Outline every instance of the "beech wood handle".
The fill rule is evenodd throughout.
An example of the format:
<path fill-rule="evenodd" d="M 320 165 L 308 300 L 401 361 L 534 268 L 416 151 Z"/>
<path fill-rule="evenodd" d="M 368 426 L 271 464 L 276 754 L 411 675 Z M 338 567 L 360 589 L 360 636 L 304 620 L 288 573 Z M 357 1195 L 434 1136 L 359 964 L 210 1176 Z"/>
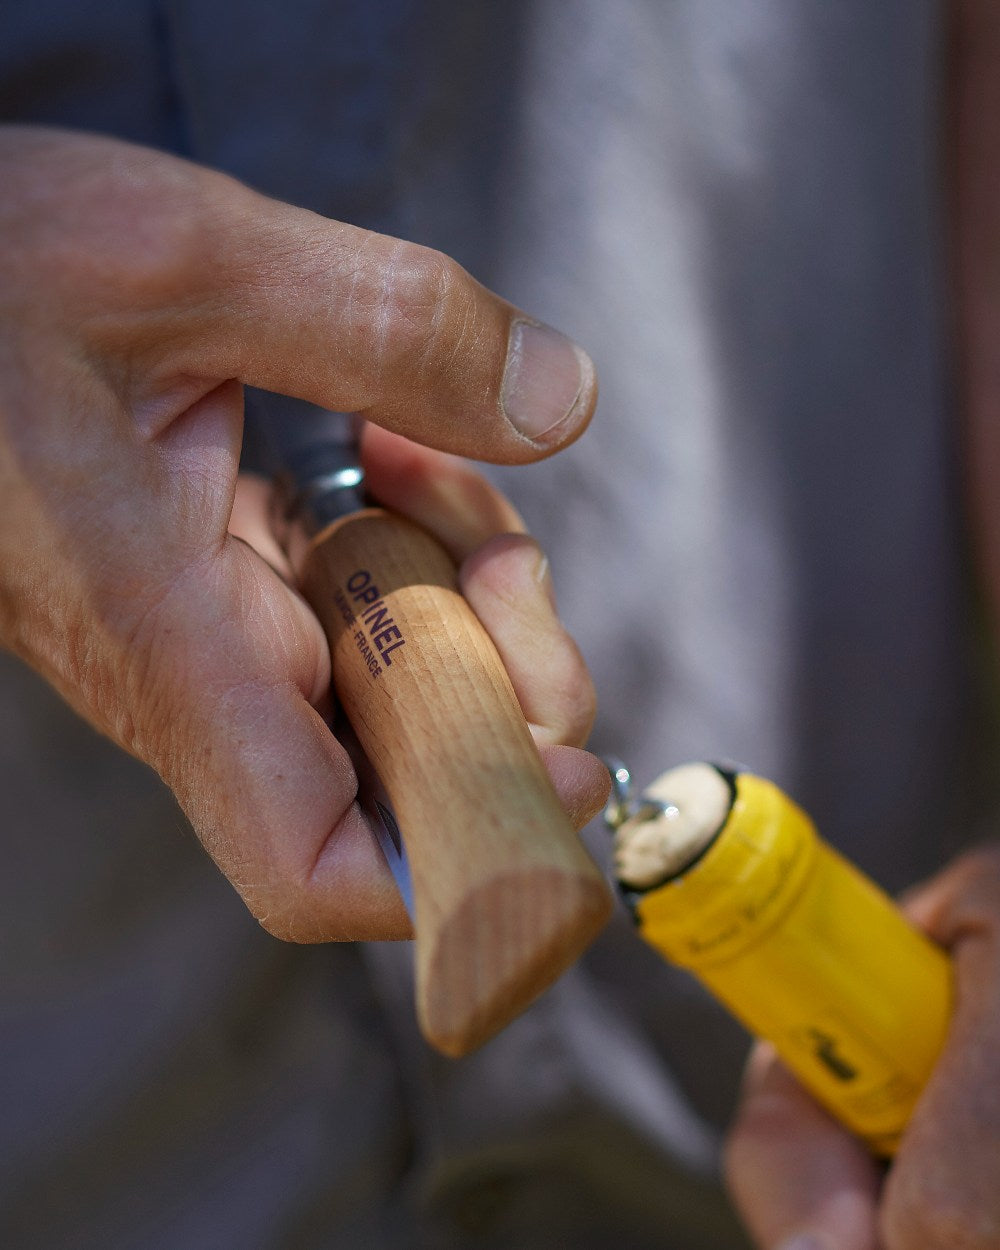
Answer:
<path fill-rule="evenodd" d="M 380 509 L 365 509 L 335 522 L 313 539 L 301 571 L 302 588 L 330 638 L 335 690 L 360 742 L 392 801 L 412 870 L 415 911 L 417 1012 L 424 1037 L 445 1054 L 460 1056 L 487 1039 L 535 999 L 591 941 L 611 913 L 610 891 L 568 820 L 539 757 L 506 672 L 489 637 L 458 590 L 454 565 L 438 543 L 415 524 Z"/>

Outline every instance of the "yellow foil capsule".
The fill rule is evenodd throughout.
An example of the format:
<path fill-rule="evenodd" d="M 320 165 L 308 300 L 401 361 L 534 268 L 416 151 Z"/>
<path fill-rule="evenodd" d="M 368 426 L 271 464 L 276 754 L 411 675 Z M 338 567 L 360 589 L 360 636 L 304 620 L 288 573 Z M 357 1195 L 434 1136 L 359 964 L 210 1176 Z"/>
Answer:
<path fill-rule="evenodd" d="M 888 896 L 820 838 L 806 814 L 772 783 L 746 773 L 733 774 L 699 763 L 663 775 L 647 793 L 657 801 L 620 825 L 616 835 L 618 876 L 643 938 L 670 961 L 690 969 L 757 1037 L 766 1038 L 819 1102 L 881 1155 L 891 1156 L 943 1045 L 951 1012 L 952 978 L 948 956 L 911 925 Z M 667 879 L 649 883 L 650 844 L 662 842 Z M 676 863 L 678 844 L 685 862 Z"/>

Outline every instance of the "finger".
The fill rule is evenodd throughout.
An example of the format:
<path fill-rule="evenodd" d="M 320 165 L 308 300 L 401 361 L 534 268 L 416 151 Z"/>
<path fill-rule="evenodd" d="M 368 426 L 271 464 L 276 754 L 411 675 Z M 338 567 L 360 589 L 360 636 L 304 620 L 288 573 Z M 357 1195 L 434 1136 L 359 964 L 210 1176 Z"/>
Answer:
<path fill-rule="evenodd" d="M 609 788 L 609 777 L 606 766 L 590 754 L 567 746 L 546 746 L 541 752 L 554 786 L 575 828 L 580 829 L 605 807 Z M 287 566 L 286 558 L 274 538 L 269 524 L 271 487 L 265 480 L 243 474 L 238 482 L 230 532 L 252 547 L 272 565 Z M 485 503 L 493 505 L 494 523 L 517 523 L 516 516 L 499 494 L 491 489 Z M 462 484 L 469 483 L 473 502 L 478 494 L 477 485 L 483 481 L 477 474 L 465 471 L 464 462 L 453 461 L 463 469 L 459 477 Z M 312 702 L 316 704 L 328 671 L 325 661 L 317 670 Z M 379 436 L 411 449 L 413 444 L 378 431 Z M 434 460 L 454 460 L 439 453 L 426 453 Z M 335 837 L 330 846 L 340 845 Z M 313 622 L 308 621 L 306 627 L 311 629 Z M 454 503 L 454 497 L 444 496 Z"/>
<path fill-rule="evenodd" d="M 610 790 L 610 775 L 605 764 L 590 753 L 565 745 L 542 745 L 539 750 L 558 795 L 575 829 L 580 830 L 606 806 Z"/>
<path fill-rule="evenodd" d="M 274 488 L 270 482 L 255 475 L 243 473 L 238 477 L 228 529 L 230 534 L 246 543 L 285 581 L 290 583 L 294 580 L 290 562 L 275 534 L 272 519 Z"/>
<path fill-rule="evenodd" d="M 423 525 L 441 541 L 456 561 L 465 561 L 459 574 L 463 593 L 492 639 L 509 674 L 523 710 L 539 742 L 584 745 L 597 710 L 593 685 L 577 646 L 558 618 L 549 563 L 533 540 L 524 535 L 523 520 L 506 498 L 466 461 L 428 449 L 374 427 L 366 427 L 361 445 L 368 487 L 379 501 Z"/>
<path fill-rule="evenodd" d="M 154 765 L 176 794 L 203 843 L 261 923 L 274 935 L 294 942 L 409 936 L 410 926 L 390 873 L 356 802 L 357 779 L 344 751 L 310 703 L 329 683 L 329 658 L 319 625 L 302 601 L 245 545 L 231 540 L 217 558 L 192 570 L 130 632 L 129 669 L 122 696 L 135 722 L 126 744 Z"/>
<path fill-rule="evenodd" d="M 370 425 L 365 434 L 365 462 L 369 488 L 381 501 L 409 514 L 435 533 L 457 560 L 497 533 L 524 528 L 520 518 L 505 498 L 463 460 L 427 449 Z M 592 755 L 567 746 L 543 747 L 542 755 L 561 800 L 576 828 L 581 828 L 605 806 L 610 782 L 606 767 Z M 269 525 L 271 487 L 261 479 L 242 474 L 237 487 L 230 532 L 247 542 L 273 565 L 287 564 Z M 532 572 L 541 558 L 536 546 L 528 541 L 524 559 Z M 545 624 L 550 621 L 550 591 L 543 587 L 542 596 L 546 605 Z M 585 672 L 577 685 L 591 689 Z M 588 705 L 585 716 L 588 721 L 593 711 Z M 530 590 L 539 593 L 533 579 Z"/>
<path fill-rule="evenodd" d="M 254 197 L 219 243 L 219 258 L 233 303 L 253 311 L 259 342 L 247 353 L 242 333 L 191 341 L 181 368 L 230 372 L 242 380 L 338 410 L 360 412 L 371 421 L 433 447 L 490 461 L 520 463 L 539 459 L 575 440 L 589 422 L 596 400 L 596 375 L 587 355 L 558 331 L 530 318 L 483 287 L 449 257 L 418 245 L 371 233 Z M 248 248 L 262 259 L 269 280 L 248 282 L 245 259 Z M 257 226 L 249 240 L 244 223 L 250 217 Z"/>
<path fill-rule="evenodd" d="M 78 310 L 67 318 L 97 359 L 104 359 L 148 435 L 156 435 L 203 390 L 229 377 L 337 410 L 362 412 L 374 422 L 432 446 L 506 464 L 536 460 L 575 440 L 588 422 L 597 398 L 594 369 L 585 353 L 560 333 L 536 321 L 481 286 L 454 261 L 430 249 L 370 232 L 268 199 L 222 175 L 159 153 L 96 137 L 54 133 L 35 140 L 31 155 L 35 165 L 48 159 L 62 181 L 75 180 L 74 213 L 62 212 L 67 239 L 87 260 L 84 282 L 62 279 Z M 78 320 L 81 299 L 89 312 L 85 322 Z M 81 188 L 91 207 L 80 211 Z"/>
<path fill-rule="evenodd" d="M 494 538 L 465 561 L 459 573 L 462 592 L 494 642 L 538 742 L 581 746 L 587 741 L 597 708 L 593 684 L 577 646 L 558 619 L 548 560 L 531 537 L 511 534 Z"/>
<path fill-rule="evenodd" d="M 498 533 L 524 533 L 524 522 L 508 500 L 466 461 L 458 457 L 432 450 L 373 425 L 365 425 L 362 431 L 360 451 L 368 489 L 381 504 L 415 521 L 431 532 L 446 549 L 457 564 Z"/>
<path fill-rule="evenodd" d="M 880 1172 L 865 1147 L 832 1120 L 802 1089 L 766 1044 L 757 1044 L 748 1065 L 741 1105 L 725 1150 L 727 1183 L 740 1213 L 762 1250 L 880 1250 L 875 1228 Z"/>
<path fill-rule="evenodd" d="M 952 955 L 955 975 L 954 1012 L 946 1046 L 913 1115 L 887 1183 L 882 1212 L 883 1233 L 889 1250 L 985 1250 L 1000 1245 L 1000 1200 L 995 1183 L 1000 1169 L 1000 1084 L 997 1080 L 1000 1028 L 1000 851 L 991 847 L 964 856 L 909 899 L 907 908 Z"/>
<path fill-rule="evenodd" d="M 975 849 L 959 857 L 932 878 L 906 891 L 901 899 L 901 904 L 911 919 L 942 946 L 951 947 L 971 930 L 996 927 L 996 895 L 1000 887 L 1000 849 L 992 843 Z"/>

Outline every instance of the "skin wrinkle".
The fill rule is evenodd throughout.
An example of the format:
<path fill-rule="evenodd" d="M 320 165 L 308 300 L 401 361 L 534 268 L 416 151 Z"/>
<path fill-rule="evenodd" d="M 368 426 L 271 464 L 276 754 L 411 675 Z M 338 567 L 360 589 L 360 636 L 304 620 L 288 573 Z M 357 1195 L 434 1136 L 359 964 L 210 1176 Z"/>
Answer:
<path fill-rule="evenodd" d="M 245 614 L 248 619 L 261 618 L 254 632 L 289 640 L 288 620 L 294 609 L 289 601 L 280 601 L 276 594 L 266 595 L 258 583 L 252 596 L 248 591 L 245 598 L 253 604 L 247 608 Z M 296 694 L 307 699 L 314 687 L 314 683 L 310 683 L 308 691 L 301 680 L 307 669 L 316 669 L 314 648 L 310 648 L 309 662 L 305 663 L 307 646 L 303 635 L 304 631 L 295 631 L 291 647 L 286 643 L 284 650 L 289 656 L 291 668 L 299 679 L 290 683 Z M 297 652 L 300 662 L 295 664 L 293 652 Z"/>
<path fill-rule="evenodd" d="M 136 661 L 137 653 L 133 650 L 138 624 L 126 624 L 136 605 L 131 585 L 119 594 L 120 566 L 114 566 L 115 553 L 109 553 L 103 563 L 108 576 L 103 581 L 77 575 L 75 589 L 70 590 L 63 579 L 52 582 L 48 574 L 40 581 L 32 576 L 21 594 L 31 594 L 37 604 L 46 608 L 42 621 L 36 617 L 31 630 L 23 637 L 8 640 L 30 663 L 43 666 L 48 676 L 65 692 L 67 688 L 81 692 L 73 701 L 78 710 L 84 709 L 97 716 L 102 728 L 129 750 L 135 752 L 134 723 L 131 699 L 120 708 L 122 684 L 112 676 L 107 656 L 120 657 L 128 686 L 128 664 Z M 72 527 L 60 520 L 56 525 L 54 542 L 59 546 L 72 539 Z M 154 589 L 154 598 L 166 598 L 171 590 L 171 577 Z M 144 584 L 148 586 L 152 568 L 144 568 Z M 61 594 L 53 588 L 60 585 L 66 587 Z M 39 572 L 31 565 L 29 573 Z"/>
<path fill-rule="evenodd" d="M 158 770 L 173 791 L 205 846 L 270 930 L 301 940 L 402 935 L 392 882 L 353 801 L 358 784 L 341 747 L 308 700 L 327 688 L 328 654 L 320 626 L 304 603 L 244 541 L 253 536 L 253 511 L 241 506 L 240 539 L 227 533 L 235 507 L 244 382 L 337 409 L 370 407 L 386 427 L 503 461 L 538 459 L 513 440 L 489 402 L 498 354 L 506 350 L 506 306 L 440 254 L 302 212 L 172 157 L 84 134 L 0 130 L 0 213 L 20 200 L 10 246 L 0 257 L 0 491 L 7 509 L 0 531 L 0 596 L 4 644 L 18 649 L 90 723 Z M 420 448 L 416 481 L 405 484 L 412 507 L 435 532 L 443 510 L 478 513 L 450 527 L 451 541 L 463 547 L 510 523 L 511 509 L 468 469 L 459 497 L 435 502 L 431 485 L 453 462 Z M 589 806 L 606 773 L 592 756 L 559 761 L 570 811 Z M 375 440 L 375 479 L 380 455 L 397 465 L 406 458 Z M 259 529 L 267 496 L 257 497 Z"/>
<path fill-rule="evenodd" d="M 125 689 L 119 703 L 129 714 L 131 728 L 127 737 L 119 736 L 118 740 L 132 753 L 149 760 L 161 775 L 168 769 L 169 745 L 176 734 L 168 732 L 162 743 L 139 734 L 131 709 L 142 708 L 142 722 L 173 727 L 176 698 L 167 693 L 168 684 L 177 680 L 176 672 L 161 672 L 157 661 L 161 650 L 169 650 L 165 640 L 178 637 L 178 631 L 171 614 L 172 605 L 180 598 L 190 602 L 195 596 L 191 587 L 217 559 L 214 553 L 207 552 L 192 564 L 183 567 L 156 588 L 123 635 L 113 628 L 109 632 L 114 646 L 121 654 L 125 675 Z M 159 707 L 167 709 L 166 714 L 156 715 Z"/>
<path fill-rule="evenodd" d="M 453 378 L 451 363 L 456 359 L 470 356 L 465 327 L 472 315 L 465 294 L 466 274 L 450 259 L 430 249 L 396 240 L 388 260 L 382 267 L 384 275 L 379 294 L 377 325 L 378 357 L 386 374 L 395 375 L 403 372 L 413 377 L 425 388 Z M 457 333 L 452 323 L 459 299 L 462 303 L 462 324 Z M 443 354 L 442 343 L 450 344 Z"/>
<path fill-rule="evenodd" d="M 447 313 L 454 310 L 455 303 L 462 296 L 452 268 L 445 264 L 441 268 L 436 291 L 432 303 L 432 318 L 426 347 L 420 356 L 419 371 L 422 377 L 426 377 L 433 366 L 440 376 L 451 379 L 459 361 L 478 355 L 479 341 L 469 345 L 469 326 L 475 322 L 475 311 L 469 300 L 463 300 L 461 325 L 453 336 L 448 352 L 438 362 L 434 362 L 434 354 L 441 339 Z"/>
<path fill-rule="evenodd" d="M 294 682 L 273 674 L 269 677 L 257 676 L 231 676 L 210 689 L 203 689 L 200 703 L 196 706 L 198 727 L 196 739 L 211 744 L 217 737 L 231 754 L 219 761 L 223 767 L 229 767 L 236 759 L 245 771 L 250 792 L 262 786 L 264 779 L 283 780 L 283 773 L 275 771 L 274 762 L 275 745 L 259 733 L 271 723 L 271 711 L 275 706 L 275 695 L 290 694 L 294 700 L 302 697 Z"/>
<path fill-rule="evenodd" d="M 258 556 L 236 540 L 230 539 L 232 555 L 240 564 L 233 579 L 225 567 L 228 557 L 211 557 L 203 563 L 213 574 L 212 580 L 226 582 L 236 590 L 236 602 L 227 606 L 219 599 L 219 607 L 224 610 L 223 622 L 234 630 L 243 650 L 250 651 L 249 660 L 238 667 L 239 677 L 224 676 L 219 685 L 205 684 L 202 677 L 201 686 L 224 721 L 228 716 L 223 705 L 248 691 L 273 691 L 288 689 L 300 698 L 306 699 L 305 672 L 316 667 L 316 651 L 306 637 L 306 631 L 287 629 L 289 618 L 295 610 L 292 594 L 262 561 L 257 567 Z M 206 635 L 210 639 L 206 652 L 207 657 L 214 655 L 219 626 L 213 614 L 205 621 Z M 307 661 L 300 664 L 283 664 L 278 657 L 283 655 L 291 659 L 291 652 L 298 652 Z M 246 633 L 238 623 L 250 619 L 255 623 L 252 632 Z M 270 594 L 261 580 L 274 576 Z M 200 657 L 192 661 L 197 668 L 203 667 Z M 203 570 L 191 570 L 195 577 L 203 575 Z"/>
<path fill-rule="evenodd" d="M 247 620 L 253 610 L 266 612 L 270 619 L 268 627 L 255 629 L 255 635 L 283 640 L 290 668 L 296 675 L 295 690 L 313 706 L 328 696 L 330 681 L 330 665 L 325 640 L 311 611 L 295 589 L 285 584 L 280 573 L 274 571 L 253 549 L 236 539 L 230 539 L 231 544 L 239 544 L 241 550 L 231 547 L 233 558 L 242 561 L 241 573 L 246 578 L 253 578 L 256 591 L 254 608 L 247 611 Z M 291 618 L 298 617 L 299 627 L 284 628 Z M 268 587 L 265 582 L 271 578 L 275 579 Z"/>
<path fill-rule="evenodd" d="M 79 328 L 79 350 L 81 362 L 102 380 L 117 400 L 144 442 L 155 442 L 177 419 L 237 372 L 235 368 L 208 372 L 197 367 L 197 359 L 185 362 L 182 356 L 186 342 L 199 322 L 209 322 L 213 314 L 198 301 L 191 299 L 186 307 L 176 302 L 168 312 L 131 310 L 126 322 L 116 313 L 91 315 Z"/>
<path fill-rule="evenodd" d="M 106 684 L 102 676 L 103 665 L 94 663 L 93 657 L 104 651 L 125 661 L 140 654 L 139 642 L 147 617 L 153 616 L 175 591 L 176 585 L 190 570 L 185 568 L 169 570 L 160 582 L 155 580 L 156 570 L 148 564 L 143 568 L 141 579 L 137 576 L 122 584 L 121 567 L 114 564 L 115 553 L 110 551 L 104 559 L 105 577 L 96 579 L 92 576 L 80 582 L 77 596 L 73 601 L 59 603 L 56 616 L 52 616 L 50 662 L 56 666 L 62 679 L 89 693 L 88 698 L 107 724 L 115 725 L 114 717 L 108 715 L 103 690 Z M 71 646 L 66 653 L 68 663 L 60 663 L 61 633 L 77 628 L 76 622 L 88 622 L 92 635 L 96 629 L 101 646 L 91 645 L 83 655 Z M 145 602 L 137 602 L 136 592 L 141 584 L 145 597 Z M 132 749 L 131 732 L 126 730 L 122 740 Z M 69 623 L 60 627 L 59 620 Z"/>
<path fill-rule="evenodd" d="M 220 387 L 220 380 L 183 374 L 172 379 L 169 388 L 159 394 L 140 395 L 134 380 L 134 374 L 130 368 L 127 376 L 119 379 L 123 394 L 131 395 L 130 417 L 138 436 L 143 442 L 154 444 L 170 432 L 174 424 Z"/>
<path fill-rule="evenodd" d="M 307 268 L 300 292 L 292 302 L 295 311 L 289 320 L 299 317 L 304 309 L 302 333 L 315 333 L 317 321 L 311 311 L 330 297 L 326 288 L 317 294 L 313 273 L 328 268 L 337 303 L 319 323 L 329 320 L 332 324 L 326 337 L 336 364 L 344 366 L 351 381 L 351 409 L 365 409 L 379 402 L 382 388 L 380 365 L 371 366 L 368 361 L 371 350 L 371 312 L 374 302 L 368 270 L 373 267 L 366 258 L 366 252 L 377 256 L 381 239 L 338 223 L 324 222 L 328 229 L 340 227 L 333 240 L 324 240 L 312 258 L 331 256 L 329 265 L 313 264 Z M 321 394 L 315 394 L 316 380 L 308 371 L 299 393 L 301 398 L 310 398 L 323 406 L 341 406 L 328 404 Z M 289 299 L 290 273 L 302 267 L 302 257 L 299 252 L 281 274 L 284 296 Z"/>
<path fill-rule="evenodd" d="M 376 312 L 373 322 L 375 333 L 375 361 L 384 363 L 388 360 L 390 352 L 390 336 L 395 327 L 396 318 L 390 314 L 390 305 L 394 303 L 395 295 L 398 279 L 398 263 L 404 247 L 402 241 L 396 240 L 392 246 L 390 255 L 382 270 L 382 278 L 374 305 Z"/>
<path fill-rule="evenodd" d="M 333 824 L 320 842 L 313 856 L 305 878 L 305 884 L 320 891 L 325 883 L 322 870 L 329 855 L 329 845 L 350 815 L 360 816 L 360 810 L 357 805 L 359 785 L 354 769 L 348 764 L 354 782 L 353 790 L 344 813 Z"/>
<path fill-rule="evenodd" d="M 498 535 L 475 553 L 462 568 L 461 579 L 465 595 L 489 631 L 493 632 L 502 658 L 512 677 L 520 676 L 525 694 L 521 696 L 522 708 L 534 731 L 537 742 L 584 744 L 591 729 L 597 707 L 593 687 L 580 654 L 560 623 L 553 598 L 536 576 L 539 563 L 544 559 L 536 542 L 524 535 Z"/>

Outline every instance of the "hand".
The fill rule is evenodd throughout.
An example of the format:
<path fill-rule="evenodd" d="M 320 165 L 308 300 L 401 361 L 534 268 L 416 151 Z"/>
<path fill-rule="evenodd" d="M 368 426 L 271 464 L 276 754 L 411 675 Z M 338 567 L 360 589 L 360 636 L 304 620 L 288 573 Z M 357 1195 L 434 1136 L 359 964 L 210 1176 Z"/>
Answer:
<path fill-rule="evenodd" d="M 329 659 L 319 623 L 281 576 L 282 560 L 266 530 L 261 486 L 237 483 L 243 381 L 365 416 L 389 429 L 445 450 L 513 463 L 537 459 L 572 441 L 588 423 L 595 399 L 594 375 L 586 357 L 555 332 L 534 325 L 441 255 L 269 201 L 221 175 L 154 152 L 95 137 L 14 128 L 0 131 L 0 361 L 0 640 L 41 671 L 91 724 L 155 768 L 174 791 L 209 851 L 267 929 L 291 940 L 401 936 L 409 924 L 357 806 L 353 770 L 317 712 L 329 684 Z M 508 505 L 466 466 L 374 430 L 366 457 L 375 493 L 429 523 L 462 559 L 491 538 L 464 566 L 465 589 L 508 663 L 528 715 L 546 726 L 542 738 L 579 742 L 592 712 L 592 691 L 578 655 L 556 621 L 537 549 L 525 536 L 493 537 L 520 524 Z M 604 780 L 598 761 L 564 747 L 551 755 L 552 770 L 570 808 L 581 821 L 602 799 Z M 558 688 L 537 679 L 539 647 L 557 656 Z"/>
<path fill-rule="evenodd" d="M 780 1064 L 769 1046 L 758 1045 L 748 1068 L 743 1103 L 729 1140 L 726 1168 L 733 1197 L 763 1250 L 995 1250 L 1000 1244 L 1000 942 L 1000 846 L 965 855 L 906 901 L 906 909 L 915 921 L 953 954 L 956 977 L 956 1007 L 948 1042 L 886 1175 L 862 1144 L 828 1117 Z"/>

